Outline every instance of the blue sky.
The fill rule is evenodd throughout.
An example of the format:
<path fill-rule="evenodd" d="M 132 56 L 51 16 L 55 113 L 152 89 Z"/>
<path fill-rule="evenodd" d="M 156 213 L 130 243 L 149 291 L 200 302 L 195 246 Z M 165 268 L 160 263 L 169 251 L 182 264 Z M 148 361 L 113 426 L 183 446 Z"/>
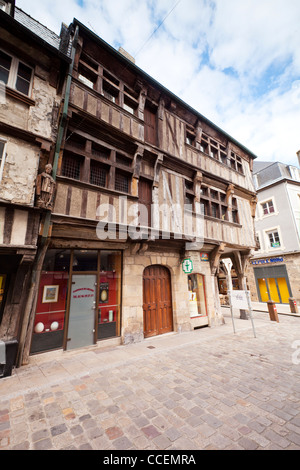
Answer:
<path fill-rule="evenodd" d="M 299 44 L 300 30 L 300 0 L 294 0 L 63 0 L 45 0 L 41 3 L 34 0 L 16 0 L 17 6 L 59 34 L 61 22 L 69 24 L 75 17 L 116 49 L 120 45 L 135 57 L 137 65 L 175 94 L 255 153 L 260 160 L 279 161 L 297 165 L 296 153 L 300 148 L 300 52 Z"/>

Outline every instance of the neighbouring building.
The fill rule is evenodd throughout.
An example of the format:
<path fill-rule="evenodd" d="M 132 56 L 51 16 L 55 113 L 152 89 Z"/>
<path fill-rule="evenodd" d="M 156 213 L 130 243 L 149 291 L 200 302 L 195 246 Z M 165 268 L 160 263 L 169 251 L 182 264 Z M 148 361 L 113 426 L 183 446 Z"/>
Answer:
<path fill-rule="evenodd" d="M 66 72 L 70 61 L 68 50 L 68 30 L 63 26 L 61 38 L 57 36 L 24 12 L 16 7 L 14 1 L 2 1 L 0 3 L 0 202 L 0 339 L 1 343 L 17 340 L 20 344 L 26 333 L 26 306 L 32 291 L 32 277 L 38 248 L 40 229 L 50 208 L 54 194 L 50 166 L 46 170 L 46 180 L 42 175 L 56 144 L 59 111 Z"/>
<path fill-rule="evenodd" d="M 253 177 L 257 192 L 258 201 L 255 220 L 256 236 L 258 250 L 251 259 L 248 277 L 251 286 L 252 300 L 264 302 L 272 300 L 278 303 L 289 303 L 289 298 L 293 298 L 300 303 L 300 172 L 298 167 L 278 162 L 261 162 L 255 161 L 254 166 Z"/>
<path fill-rule="evenodd" d="M 43 263 L 37 295 L 36 311 L 32 323 L 31 354 L 59 348 L 66 350 L 92 345 L 104 340 L 109 344 L 126 344 L 164 333 L 188 331 L 204 326 L 213 326 L 223 322 L 220 306 L 219 291 L 220 260 L 231 257 L 240 289 L 245 285 L 245 264 L 255 247 L 254 222 L 256 195 L 252 177 L 254 154 L 140 69 L 125 51 L 117 51 L 75 19 L 68 29 L 73 31 L 75 54 L 73 58 L 67 117 L 61 151 L 50 163 L 57 169 L 55 202 L 51 217 L 47 251 Z"/>

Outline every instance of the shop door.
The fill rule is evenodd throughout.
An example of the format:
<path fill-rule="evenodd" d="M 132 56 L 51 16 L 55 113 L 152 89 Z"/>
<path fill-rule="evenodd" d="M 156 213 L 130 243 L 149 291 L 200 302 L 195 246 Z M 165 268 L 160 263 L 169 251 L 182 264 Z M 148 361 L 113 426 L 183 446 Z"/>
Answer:
<path fill-rule="evenodd" d="M 95 330 L 95 319 L 96 297 L 96 275 L 90 274 L 73 274 L 72 279 L 70 306 L 69 321 L 68 332 L 67 349 L 74 349 L 94 344 Z"/>
<path fill-rule="evenodd" d="M 169 270 L 162 266 L 155 265 L 149 267 L 144 270 L 143 283 L 143 303 L 144 325 L 144 338 L 149 337 L 173 331 L 173 317 L 171 291 L 171 282 Z"/>

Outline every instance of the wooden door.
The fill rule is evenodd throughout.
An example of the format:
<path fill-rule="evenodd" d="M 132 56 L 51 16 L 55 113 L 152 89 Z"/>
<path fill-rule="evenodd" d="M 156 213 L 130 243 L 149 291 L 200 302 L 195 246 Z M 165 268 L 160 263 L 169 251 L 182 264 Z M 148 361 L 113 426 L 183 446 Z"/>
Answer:
<path fill-rule="evenodd" d="M 152 188 L 153 182 L 147 180 L 143 178 L 139 178 L 139 203 L 143 205 L 142 211 L 141 209 L 140 212 L 140 225 L 142 226 L 146 226 L 150 227 L 151 225 L 151 219 L 152 197 Z"/>
<path fill-rule="evenodd" d="M 145 107 L 144 112 L 144 136 L 145 142 L 147 142 L 154 145 L 157 145 L 157 140 L 156 119 L 156 113 L 149 109 L 149 108 Z"/>
<path fill-rule="evenodd" d="M 144 270 L 143 283 L 143 302 L 144 324 L 144 338 L 149 337 L 173 331 L 173 316 L 172 307 L 171 284 L 170 274 L 168 269 L 162 266 L 154 265 L 155 266 L 150 266 Z"/>

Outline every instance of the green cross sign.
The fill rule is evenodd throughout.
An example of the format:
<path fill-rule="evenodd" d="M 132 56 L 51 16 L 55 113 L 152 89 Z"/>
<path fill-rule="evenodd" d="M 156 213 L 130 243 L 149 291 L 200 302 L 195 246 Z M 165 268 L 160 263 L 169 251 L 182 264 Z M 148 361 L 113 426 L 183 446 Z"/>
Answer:
<path fill-rule="evenodd" d="M 192 273 L 193 269 L 193 265 L 192 260 L 188 258 L 189 259 L 184 259 L 182 263 L 182 268 L 184 272 L 184 273 L 188 274 Z"/>

